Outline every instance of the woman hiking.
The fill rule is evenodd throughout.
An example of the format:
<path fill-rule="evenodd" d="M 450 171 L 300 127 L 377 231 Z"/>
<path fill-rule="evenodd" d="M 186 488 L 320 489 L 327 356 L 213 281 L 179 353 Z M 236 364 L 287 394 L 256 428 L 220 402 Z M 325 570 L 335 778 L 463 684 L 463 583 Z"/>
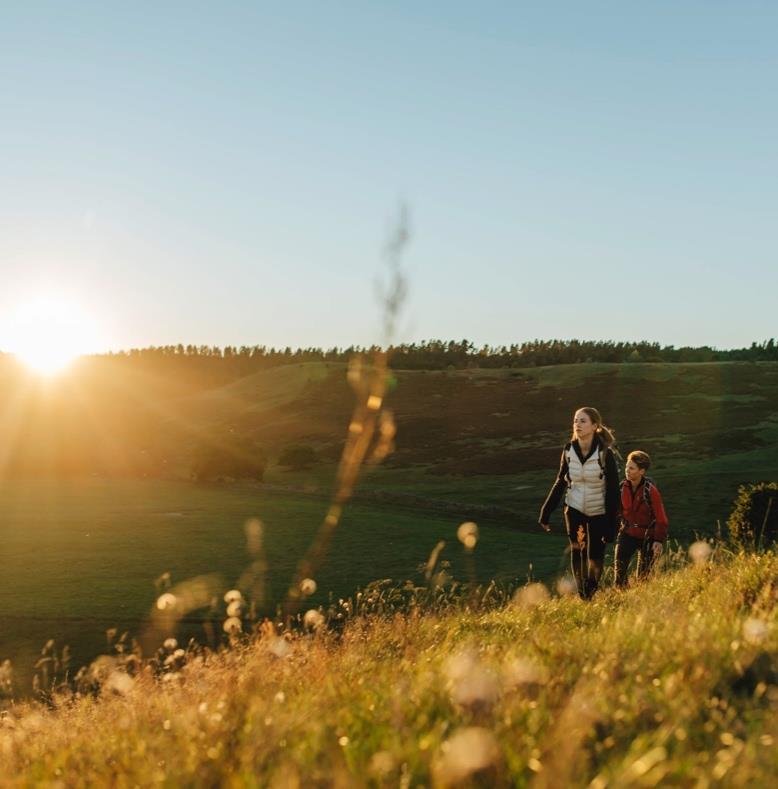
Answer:
<path fill-rule="evenodd" d="M 622 525 L 616 542 L 615 561 L 616 585 L 623 588 L 627 583 L 627 571 L 632 557 L 637 553 L 637 573 L 639 578 L 645 578 L 650 572 L 657 558 L 661 555 L 668 532 L 668 521 L 660 492 L 654 483 L 645 475 L 651 464 L 650 455 L 637 449 L 628 455 L 625 471 L 626 477 L 621 486 Z"/>
<path fill-rule="evenodd" d="M 573 423 L 573 435 L 562 451 L 559 473 L 541 509 L 539 523 L 545 531 L 550 532 L 549 519 L 564 495 L 564 521 L 570 545 L 572 571 L 581 597 L 587 600 L 596 592 L 603 569 L 606 542 L 613 542 L 619 510 L 619 486 L 618 471 L 613 446 L 614 440 L 612 431 L 605 426 L 597 409 L 583 406 L 575 412 Z"/>

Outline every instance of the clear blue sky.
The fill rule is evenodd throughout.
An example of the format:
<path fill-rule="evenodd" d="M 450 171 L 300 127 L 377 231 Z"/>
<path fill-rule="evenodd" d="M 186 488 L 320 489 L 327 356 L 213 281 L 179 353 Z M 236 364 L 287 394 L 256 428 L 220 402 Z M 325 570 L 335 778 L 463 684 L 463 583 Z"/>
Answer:
<path fill-rule="evenodd" d="M 347 2 L 254 3 L 3 2 L 0 30 L 0 312 L 46 290 L 78 300 L 102 326 L 93 349 L 173 343 L 335 345 L 381 341 L 374 284 L 381 271 L 381 249 L 400 200 L 410 207 L 413 238 L 404 260 L 411 290 L 397 340 L 469 338 L 478 343 L 502 344 L 538 338 L 649 339 L 665 343 L 735 347 L 776 335 L 778 215 L 778 4 L 771 2 L 571 2 L 567 3 Z"/>

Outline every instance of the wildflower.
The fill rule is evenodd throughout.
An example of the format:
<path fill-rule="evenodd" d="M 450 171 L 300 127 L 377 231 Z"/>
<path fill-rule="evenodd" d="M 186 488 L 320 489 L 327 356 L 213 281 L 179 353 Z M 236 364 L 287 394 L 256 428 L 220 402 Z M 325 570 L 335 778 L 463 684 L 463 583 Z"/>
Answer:
<path fill-rule="evenodd" d="M 224 602 L 228 604 L 235 602 L 243 602 L 243 598 L 242 593 L 238 590 L 233 589 L 225 593 L 224 598 Z"/>
<path fill-rule="evenodd" d="M 171 652 L 175 651 L 178 647 L 178 643 L 176 639 L 172 637 L 168 637 L 163 643 L 163 646 L 166 650 Z"/>

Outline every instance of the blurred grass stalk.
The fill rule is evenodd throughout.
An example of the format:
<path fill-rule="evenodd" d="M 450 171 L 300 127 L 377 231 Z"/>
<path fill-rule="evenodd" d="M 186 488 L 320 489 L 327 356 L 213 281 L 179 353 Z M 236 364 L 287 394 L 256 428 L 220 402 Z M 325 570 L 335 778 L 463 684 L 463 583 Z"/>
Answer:
<path fill-rule="evenodd" d="M 314 578 L 329 549 L 333 536 L 342 518 L 344 506 L 351 497 L 363 465 L 381 463 L 393 450 L 396 427 L 392 412 L 385 408 L 385 399 L 390 379 L 389 350 L 396 333 L 399 319 L 407 294 L 407 282 L 401 267 L 402 255 L 410 239 L 408 209 L 402 204 L 384 250 L 384 262 L 388 273 L 386 282 L 377 281 L 378 302 L 382 312 L 383 346 L 374 348 L 370 360 L 358 354 L 350 360 L 347 377 L 356 399 L 337 473 L 335 489 L 330 506 L 310 547 L 300 562 L 288 591 L 284 609 L 284 618 L 287 625 L 298 612 L 305 595 L 305 580 Z"/>

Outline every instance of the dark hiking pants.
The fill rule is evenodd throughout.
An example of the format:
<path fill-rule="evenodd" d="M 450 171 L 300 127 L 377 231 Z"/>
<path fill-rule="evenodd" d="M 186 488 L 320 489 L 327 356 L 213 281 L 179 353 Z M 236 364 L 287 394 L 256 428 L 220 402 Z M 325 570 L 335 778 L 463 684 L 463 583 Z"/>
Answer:
<path fill-rule="evenodd" d="M 571 551 L 571 568 L 577 584 L 579 595 L 587 600 L 596 592 L 603 569 L 607 536 L 609 532 L 607 515 L 587 516 L 572 507 L 565 507 L 564 514 L 565 524 Z"/>
<path fill-rule="evenodd" d="M 637 574 L 640 579 L 646 578 L 652 569 L 654 563 L 653 544 L 654 540 L 650 537 L 646 538 L 634 537 L 623 532 L 617 537 L 615 552 L 615 566 L 616 584 L 620 587 L 626 586 L 628 569 L 633 556 L 637 555 Z"/>

